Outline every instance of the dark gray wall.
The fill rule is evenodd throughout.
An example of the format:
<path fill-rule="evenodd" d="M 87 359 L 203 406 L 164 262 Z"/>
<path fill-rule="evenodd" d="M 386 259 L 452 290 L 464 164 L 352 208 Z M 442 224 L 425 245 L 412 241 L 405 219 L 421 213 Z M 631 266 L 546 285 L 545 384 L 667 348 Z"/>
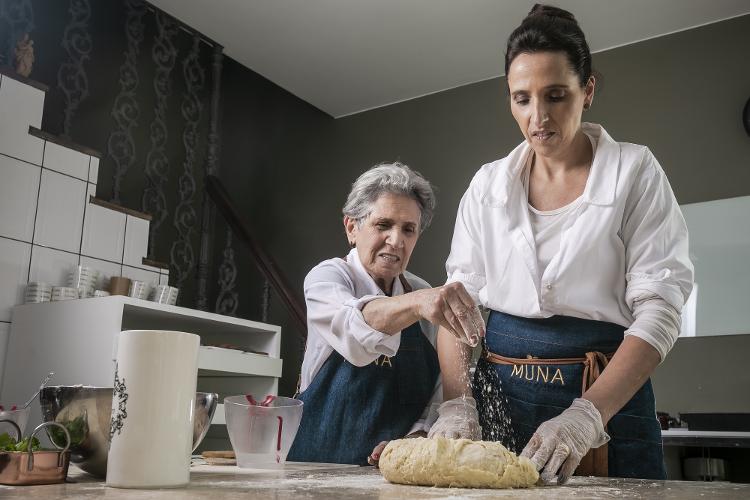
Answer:
<path fill-rule="evenodd" d="M 444 280 L 444 262 L 448 252 L 457 204 L 475 171 L 484 163 L 503 156 L 523 139 L 508 110 L 504 79 L 498 78 L 336 120 L 305 113 L 298 127 L 292 127 L 287 147 L 262 164 L 223 165 L 221 174 L 235 182 L 235 195 L 246 197 L 256 208 L 248 215 L 255 221 L 265 242 L 299 290 L 306 272 L 321 260 L 347 252 L 339 211 L 351 183 L 357 175 L 375 162 L 401 160 L 419 170 L 438 187 L 438 210 L 432 227 L 420 238 L 409 269 L 436 285 Z M 603 75 L 593 106 L 584 119 L 602 123 L 616 140 L 646 144 L 652 149 L 666 171 L 681 204 L 750 194 L 750 141 L 741 127 L 741 110 L 750 93 L 750 67 L 747 63 L 747 49 L 750 45 L 750 15 L 593 55 L 595 68 Z M 705 366 L 701 345 L 711 342 L 711 354 L 738 348 L 750 353 L 750 335 L 731 338 L 694 339 L 684 349 L 682 339 L 654 377 L 659 406 L 672 411 L 683 411 L 690 399 L 692 409 L 735 408 L 750 412 L 750 391 L 739 394 L 718 382 L 728 375 L 750 388 L 750 375 L 738 365 L 726 365 L 723 370 L 700 370 L 705 378 L 684 376 L 682 370 Z M 285 348 L 284 391 L 293 388 L 300 361 L 297 348 Z M 712 379 L 711 392 L 697 386 L 706 378 Z M 274 320 L 285 324 L 282 310 L 274 309 Z M 255 178 L 251 186 L 243 181 Z"/>
<path fill-rule="evenodd" d="M 81 65 L 81 79 L 67 79 L 69 89 L 76 96 L 84 87 L 86 91 L 72 117 L 69 134 L 72 141 L 95 149 L 102 153 L 96 195 L 109 201 L 113 196 L 113 179 L 116 164 L 108 148 L 109 137 L 116 128 L 113 111 L 120 88 L 120 73 L 127 49 L 126 26 L 128 10 L 123 0 L 99 0 L 87 3 L 91 14 L 85 22 L 75 23 L 70 12 L 71 1 L 32 0 L 33 26 L 30 36 L 34 42 L 35 60 L 30 78 L 50 86 L 45 98 L 42 130 L 58 135 L 64 132 L 66 100 L 59 75 L 61 66 L 72 60 L 63 47 L 66 30 L 70 28 L 69 38 L 78 40 L 77 46 L 89 54 Z M 172 242 L 180 235 L 172 221 L 180 198 L 178 180 L 184 169 L 186 154 L 183 137 L 186 121 L 181 111 L 186 87 L 183 65 L 192 48 L 193 35 L 177 29 L 171 40 L 176 52 L 176 63 L 170 75 L 170 89 L 164 119 L 166 134 L 164 148 L 167 164 L 164 188 L 167 215 L 155 239 L 155 250 L 150 257 L 169 264 Z M 138 110 L 137 126 L 133 130 L 132 166 L 122 178 L 120 204 L 129 208 L 143 209 L 143 193 L 147 186 L 146 167 L 148 155 L 152 149 L 151 126 L 155 119 L 156 100 L 154 82 L 156 70 L 154 51 L 158 29 L 154 12 L 149 10 L 142 16 L 143 36 L 135 62 L 139 83 L 135 89 L 134 102 Z M 207 155 L 207 142 L 212 76 L 211 69 L 212 47 L 202 42 L 199 47 L 199 62 L 205 73 L 205 84 L 197 94 L 202 110 L 198 126 L 193 169 L 197 192 L 190 205 L 200 215 L 203 172 Z M 179 301 L 182 306 L 193 307 L 196 297 L 194 274 L 192 270 L 181 287 Z M 198 252 L 200 225 L 200 219 L 190 238 L 196 257 Z M 0 0 L 0 11 L 7 11 L 13 2 L 9 0 Z M 75 86 L 70 81 L 85 82 L 85 85 Z M 90 41 L 90 47 L 82 41 L 86 36 Z M 172 281 L 174 285 L 175 271 L 172 267 Z M 0 39 L 4 36 L 0 22 Z"/>

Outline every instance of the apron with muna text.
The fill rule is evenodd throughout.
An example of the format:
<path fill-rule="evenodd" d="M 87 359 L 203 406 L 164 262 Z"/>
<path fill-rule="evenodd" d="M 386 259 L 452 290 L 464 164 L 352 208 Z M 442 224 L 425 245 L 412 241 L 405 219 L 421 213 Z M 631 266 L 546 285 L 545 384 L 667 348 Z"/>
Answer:
<path fill-rule="evenodd" d="M 594 382 L 622 341 L 625 328 L 614 323 L 563 316 L 555 316 L 548 318 L 523 318 L 492 310 L 487 325 L 486 348 L 477 366 L 474 395 L 476 399 L 482 427 L 489 428 L 493 402 L 488 399 L 476 385 L 478 380 L 495 380 L 499 378 L 503 396 L 510 411 L 510 426 L 520 453 L 540 424 L 560 414 Z M 588 475 L 653 479 L 665 479 L 665 474 L 660 426 L 656 416 L 651 380 L 647 380 L 631 399 L 609 422 L 605 429 L 612 439 L 600 448 L 589 450 L 576 471 L 576 475 Z"/>
<path fill-rule="evenodd" d="M 337 463 L 367 465 L 367 459 L 375 446 L 382 441 L 403 438 L 422 414 L 432 396 L 439 372 L 437 353 L 417 322 L 402 331 L 399 349 L 394 357 L 381 356 L 375 362 L 363 367 L 354 366 L 335 351 L 328 358 L 309 386 L 299 397 L 304 403 L 303 415 L 299 430 L 287 458 L 291 461 Z"/>

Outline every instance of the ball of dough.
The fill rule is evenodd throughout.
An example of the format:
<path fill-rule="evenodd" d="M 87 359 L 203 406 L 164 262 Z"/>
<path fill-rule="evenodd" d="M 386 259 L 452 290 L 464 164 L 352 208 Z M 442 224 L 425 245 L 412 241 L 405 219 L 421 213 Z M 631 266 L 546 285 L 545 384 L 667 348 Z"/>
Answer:
<path fill-rule="evenodd" d="M 380 456 L 379 467 L 385 479 L 392 483 L 444 487 L 493 488 L 516 488 L 533 486 L 540 476 L 531 461 L 525 458 L 520 458 L 499 443 L 486 441 L 474 441 L 466 439 L 448 439 L 440 437 L 404 439 L 390 441 Z"/>

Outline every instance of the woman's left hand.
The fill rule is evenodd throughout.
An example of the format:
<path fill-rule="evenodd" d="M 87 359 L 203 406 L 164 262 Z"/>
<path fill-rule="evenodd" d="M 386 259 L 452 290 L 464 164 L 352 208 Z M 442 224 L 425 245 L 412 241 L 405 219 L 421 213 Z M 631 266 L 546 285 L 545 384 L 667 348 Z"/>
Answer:
<path fill-rule="evenodd" d="M 558 485 L 565 483 L 575 470 L 583 457 L 590 448 L 596 448 L 603 445 L 610 439 L 604 429 L 601 415 L 595 406 L 588 399 L 578 398 L 573 401 L 570 407 L 554 418 L 542 423 L 527 444 L 520 456 L 530 459 L 541 473 L 542 480 L 547 483 L 557 480 Z"/>
<path fill-rule="evenodd" d="M 373 450 L 367 460 L 368 464 L 373 466 L 378 467 L 379 458 L 389 441 L 381 441 Z"/>
<path fill-rule="evenodd" d="M 369 464 L 378 467 L 379 458 L 389 441 L 381 441 L 373 450 L 371 454 L 367 460 Z M 408 435 L 404 439 L 422 437 L 426 437 L 426 432 L 422 431 L 418 431 Z"/>

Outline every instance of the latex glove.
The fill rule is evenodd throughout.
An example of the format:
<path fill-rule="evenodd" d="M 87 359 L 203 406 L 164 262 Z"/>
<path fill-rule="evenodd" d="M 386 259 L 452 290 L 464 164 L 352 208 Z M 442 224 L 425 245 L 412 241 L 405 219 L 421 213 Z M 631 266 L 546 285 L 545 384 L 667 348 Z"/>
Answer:
<path fill-rule="evenodd" d="M 439 416 L 429 430 L 428 437 L 433 437 L 438 436 L 448 438 L 463 438 L 475 440 L 480 440 L 482 430 L 478 420 L 478 413 L 476 409 L 476 403 L 473 397 L 459 397 L 445 402 L 440 405 L 437 411 Z"/>
<path fill-rule="evenodd" d="M 546 482 L 554 481 L 556 476 L 558 484 L 564 484 L 573 473 L 583 457 L 590 448 L 596 448 L 608 442 L 610 438 L 604 429 L 600 413 L 590 401 L 578 397 L 573 402 L 570 407 L 554 418 L 542 423 L 538 428 L 523 450 L 520 456 L 530 459 L 541 473 L 542 480 Z"/>

